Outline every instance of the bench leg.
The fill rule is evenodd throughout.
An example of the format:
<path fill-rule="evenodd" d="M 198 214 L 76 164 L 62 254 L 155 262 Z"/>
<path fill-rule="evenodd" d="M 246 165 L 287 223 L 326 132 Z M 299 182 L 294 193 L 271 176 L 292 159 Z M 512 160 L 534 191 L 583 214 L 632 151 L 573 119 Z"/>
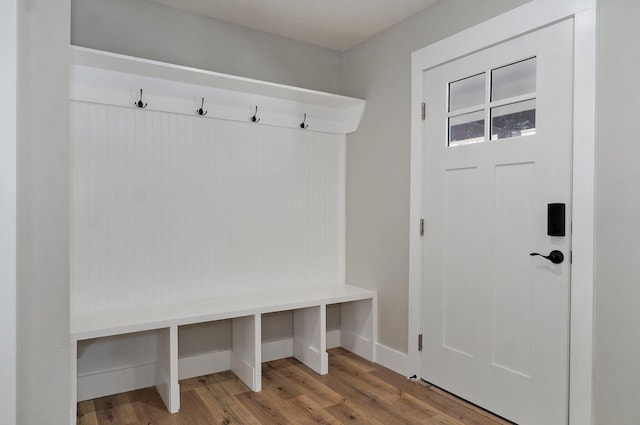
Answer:
<path fill-rule="evenodd" d="M 179 411 L 180 407 L 180 395 L 178 377 L 178 347 L 177 326 L 158 330 L 156 374 L 156 388 L 170 413 L 175 413 Z"/>
<path fill-rule="evenodd" d="M 236 318 L 232 319 L 232 339 L 231 370 L 250 388 L 254 391 L 261 391 L 261 315 L 255 315 Z"/>
<path fill-rule="evenodd" d="M 293 351 L 294 357 L 319 374 L 323 375 L 328 373 L 328 355 L 326 349 L 326 305 L 321 305 L 312 307 L 294 310 L 294 322 Z"/>
<path fill-rule="evenodd" d="M 363 300 L 343 303 L 341 305 L 341 346 L 346 349 L 370 361 L 375 361 L 375 345 L 377 338 L 377 304 L 375 298 Z"/>

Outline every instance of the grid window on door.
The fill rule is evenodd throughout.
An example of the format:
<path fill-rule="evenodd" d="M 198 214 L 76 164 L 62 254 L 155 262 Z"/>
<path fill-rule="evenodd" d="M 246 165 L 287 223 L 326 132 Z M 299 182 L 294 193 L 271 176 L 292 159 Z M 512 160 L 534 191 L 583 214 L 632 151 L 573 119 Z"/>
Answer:
<path fill-rule="evenodd" d="M 532 57 L 448 83 L 448 146 L 465 145 L 494 140 L 532 135 L 536 133 L 536 58 Z"/>

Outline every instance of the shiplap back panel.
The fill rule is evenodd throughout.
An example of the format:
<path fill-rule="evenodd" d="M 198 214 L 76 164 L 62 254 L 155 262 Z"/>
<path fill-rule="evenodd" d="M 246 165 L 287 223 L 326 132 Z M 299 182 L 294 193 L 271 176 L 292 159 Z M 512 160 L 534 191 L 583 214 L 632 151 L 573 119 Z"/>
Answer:
<path fill-rule="evenodd" d="M 72 313 L 156 304 L 222 294 L 247 293 L 275 288 L 344 283 L 344 231 L 345 151 L 344 136 L 191 116 L 71 101 L 72 187 Z"/>

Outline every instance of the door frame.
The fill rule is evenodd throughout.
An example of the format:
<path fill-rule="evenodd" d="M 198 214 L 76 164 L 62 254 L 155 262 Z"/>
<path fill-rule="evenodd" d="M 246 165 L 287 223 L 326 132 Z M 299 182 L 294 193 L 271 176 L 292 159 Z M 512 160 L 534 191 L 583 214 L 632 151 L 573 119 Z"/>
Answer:
<path fill-rule="evenodd" d="M 424 166 L 423 161 L 423 122 L 421 118 L 421 104 L 423 100 L 424 71 L 499 43 L 542 28 L 558 21 L 569 19 L 574 21 L 574 43 L 572 197 L 573 209 L 571 242 L 572 248 L 572 261 L 570 301 L 569 425 L 593 424 L 592 401 L 593 396 L 594 276 L 595 172 L 596 130 L 596 0 L 571 0 L 560 2 L 552 0 L 534 0 L 526 4 L 412 53 L 410 214 L 409 337 L 408 350 L 409 374 L 421 376 L 421 355 L 418 349 L 418 335 L 422 333 L 422 288 L 423 240 L 419 232 L 422 208 Z"/>

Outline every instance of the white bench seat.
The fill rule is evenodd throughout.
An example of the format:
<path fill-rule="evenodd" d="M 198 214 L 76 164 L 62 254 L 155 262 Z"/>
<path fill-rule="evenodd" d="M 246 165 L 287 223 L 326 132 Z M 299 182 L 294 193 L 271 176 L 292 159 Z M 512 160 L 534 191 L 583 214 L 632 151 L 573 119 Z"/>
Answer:
<path fill-rule="evenodd" d="M 190 324 L 212 321 L 257 314 L 291 310 L 325 304 L 333 304 L 375 298 L 377 292 L 351 285 L 330 286 L 292 289 L 199 299 L 163 305 L 143 306 L 126 309 L 116 309 L 71 315 L 71 340 L 81 340 Z"/>
<path fill-rule="evenodd" d="M 254 391 L 261 391 L 261 318 L 263 314 L 282 311 L 293 311 L 294 317 L 293 353 L 296 358 L 321 375 L 328 373 L 328 359 L 326 351 L 326 306 L 330 304 L 341 304 L 341 327 L 340 332 L 341 346 L 373 361 L 375 357 L 377 306 L 377 292 L 351 285 L 334 285 L 303 288 L 273 290 L 268 292 L 225 296 L 185 301 L 168 304 L 82 313 L 71 316 L 71 341 L 76 350 L 78 341 L 146 331 L 158 331 L 158 361 L 156 365 L 156 386 L 169 411 L 176 413 L 179 409 L 178 359 L 178 326 L 228 319 L 232 319 L 232 347 L 231 370 Z M 78 399 L 74 388 L 74 400 Z"/>

